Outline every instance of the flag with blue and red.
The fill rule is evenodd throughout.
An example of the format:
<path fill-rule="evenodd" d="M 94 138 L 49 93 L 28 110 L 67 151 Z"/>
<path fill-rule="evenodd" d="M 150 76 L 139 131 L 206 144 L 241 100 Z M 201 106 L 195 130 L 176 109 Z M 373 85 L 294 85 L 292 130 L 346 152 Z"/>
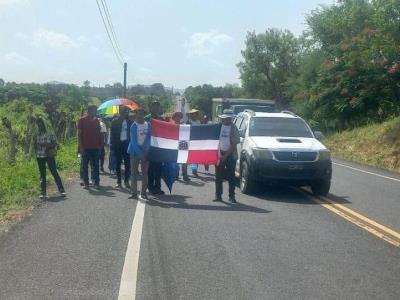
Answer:
<path fill-rule="evenodd" d="M 219 143 L 221 128 L 221 124 L 213 124 L 191 125 L 170 123 L 153 119 L 151 121 L 151 146 L 149 154 L 149 159 L 153 161 L 172 163 L 199 164 L 207 164 L 211 165 L 217 163 L 219 158 Z"/>

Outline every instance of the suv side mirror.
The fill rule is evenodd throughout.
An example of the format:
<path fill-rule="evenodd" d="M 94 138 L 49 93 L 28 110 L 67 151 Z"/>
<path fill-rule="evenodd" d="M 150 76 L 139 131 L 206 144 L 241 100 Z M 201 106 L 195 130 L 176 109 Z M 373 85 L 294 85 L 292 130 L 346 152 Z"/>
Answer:
<path fill-rule="evenodd" d="M 315 131 L 314 134 L 316 138 L 317 139 L 321 141 L 321 140 L 325 139 L 325 138 L 324 134 L 320 131 Z"/>

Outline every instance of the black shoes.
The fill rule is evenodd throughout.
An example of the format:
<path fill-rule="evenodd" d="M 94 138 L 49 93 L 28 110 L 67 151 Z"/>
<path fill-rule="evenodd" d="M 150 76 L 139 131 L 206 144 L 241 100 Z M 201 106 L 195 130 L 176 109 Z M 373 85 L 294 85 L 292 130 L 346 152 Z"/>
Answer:
<path fill-rule="evenodd" d="M 166 193 L 160 189 L 158 190 L 151 190 L 150 192 L 154 195 L 163 195 Z"/>
<path fill-rule="evenodd" d="M 235 198 L 236 197 L 230 197 L 229 200 L 232 204 L 236 204 L 237 202 Z"/>
<path fill-rule="evenodd" d="M 222 198 L 221 197 L 217 197 L 212 201 L 215 202 L 222 202 Z"/>

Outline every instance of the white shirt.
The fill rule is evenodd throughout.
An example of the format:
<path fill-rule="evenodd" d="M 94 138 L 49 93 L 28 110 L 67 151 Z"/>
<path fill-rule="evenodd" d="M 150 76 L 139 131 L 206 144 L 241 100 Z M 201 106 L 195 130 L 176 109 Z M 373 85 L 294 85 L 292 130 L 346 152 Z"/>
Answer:
<path fill-rule="evenodd" d="M 231 129 L 231 125 L 225 126 L 227 125 L 222 125 L 221 129 L 220 138 L 220 150 L 223 151 L 228 151 L 231 146 L 230 137 Z"/>
<path fill-rule="evenodd" d="M 104 122 L 100 120 L 100 132 L 103 133 L 107 133 L 107 128 Z"/>
<path fill-rule="evenodd" d="M 122 122 L 122 126 L 120 136 L 120 141 L 124 141 L 128 140 L 127 131 L 127 121 L 125 120 Z"/>
<path fill-rule="evenodd" d="M 145 122 L 142 124 L 137 123 L 135 122 L 137 129 L 137 142 L 138 146 L 142 146 L 144 143 L 146 137 L 149 133 L 149 127 L 147 122 Z"/>

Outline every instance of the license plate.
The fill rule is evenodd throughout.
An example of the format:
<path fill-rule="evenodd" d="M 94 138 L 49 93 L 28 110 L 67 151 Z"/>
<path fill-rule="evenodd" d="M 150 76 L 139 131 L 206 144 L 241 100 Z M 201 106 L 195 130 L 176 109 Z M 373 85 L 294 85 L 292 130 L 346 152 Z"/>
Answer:
<path fill-rule="evenodd" d="M 289 170 L 303 170 L 303 166 L 300 164 L 292 164 L 288 166 Z"/>

